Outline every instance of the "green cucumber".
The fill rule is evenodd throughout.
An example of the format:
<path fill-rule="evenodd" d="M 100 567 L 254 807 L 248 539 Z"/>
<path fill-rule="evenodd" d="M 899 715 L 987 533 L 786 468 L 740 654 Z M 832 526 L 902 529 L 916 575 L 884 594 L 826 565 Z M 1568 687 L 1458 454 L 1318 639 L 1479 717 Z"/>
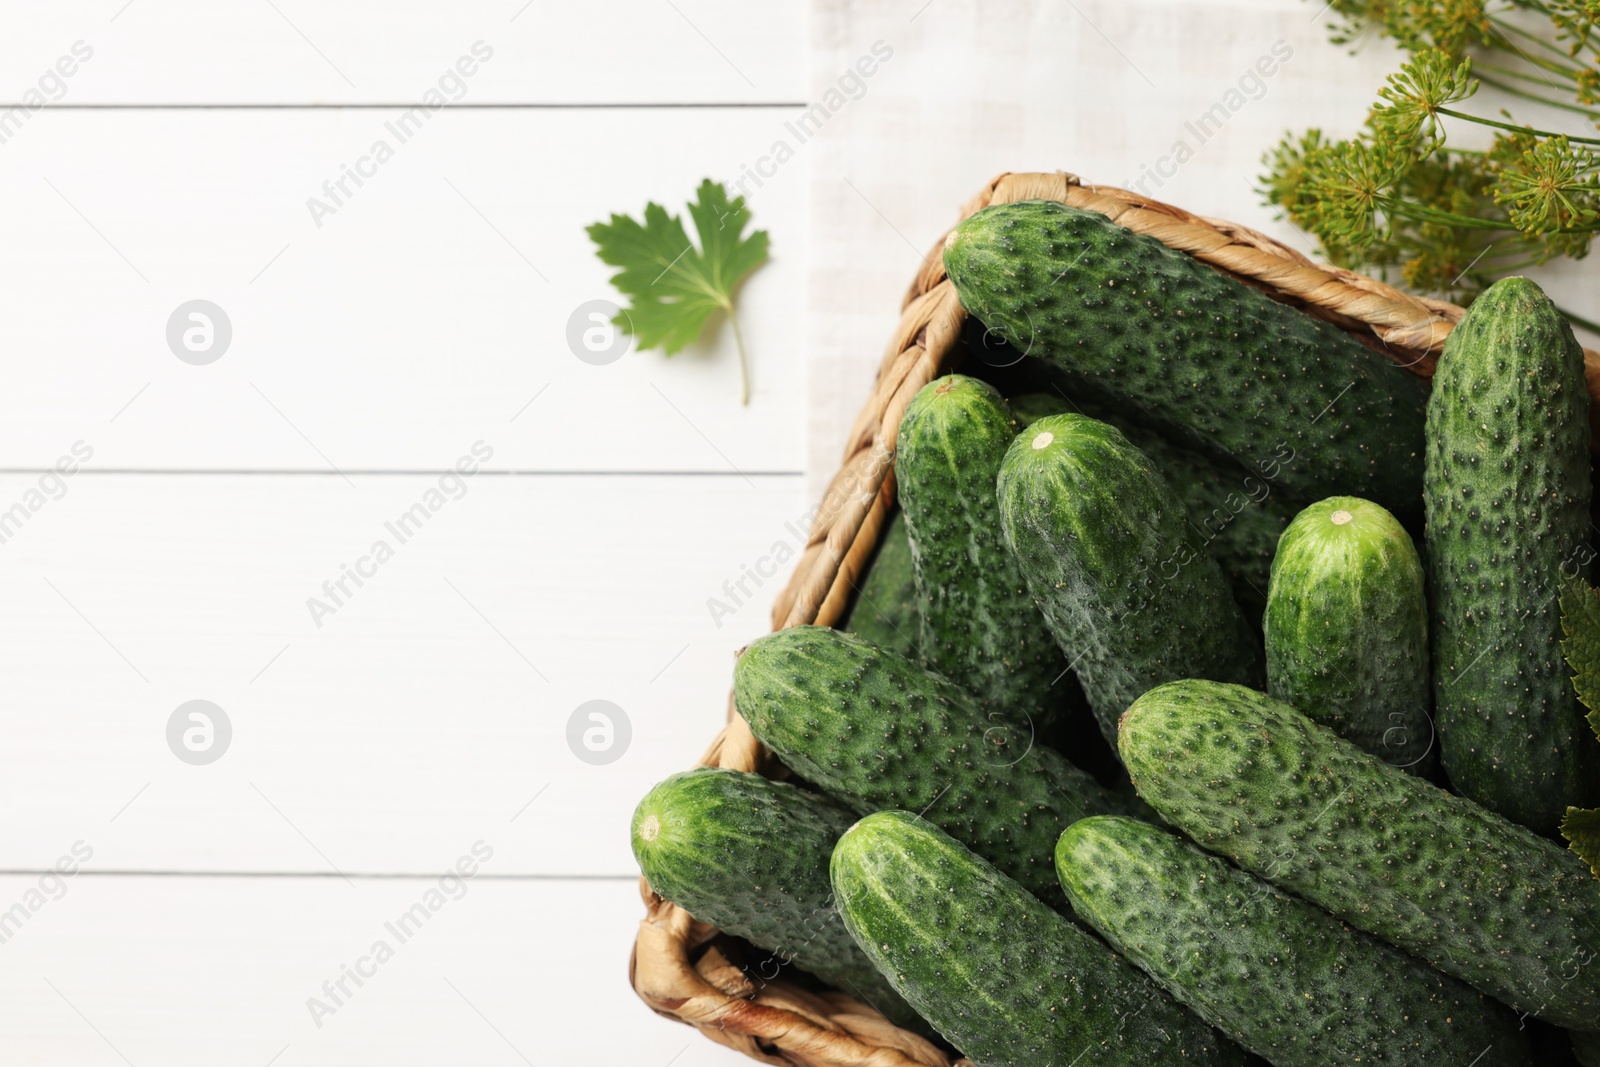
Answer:
<path fill-rule="evenodd" d="M 1087 402 L 1080 404 L 1049 394 L 1026 394 L 1011 401 L 1013 412 L 1023 428 L 1049 415 L 1076 411 L 1117 427 L 1135 447 L 1144 452 L 1185 507 L 1191 526 L 1231 583 L 1236 601 L 1247 611 L 1257 613 L 1265 608 L 1271 567 L 1278 540 L 1297 510 L 1267 479 L 1228 460 L 1173 444 L 1160 434 Z"/>
<path fill-rule="evenodd" d="M 1042 418 L 1082 410 L 1080 406 L 1062 396 L 1056 396 L 1046 393 L 1028 393 L 1006 398 L 1020 429 L 1025 429 Z"/>
<path fill-rule="evenodd" d="M 1429 770 L 1435 738 L 1429 711 L 1431 701 L 1424 571 L 1410 537 L 1393 515 L 1378 505 L 1355 497 L 1334 497 L 1309 506 L 1296 517 L 1282 536 L 1273 565 L 1264 625 L 1269 693 L 1388 763 L 1424 775 Z"/>
<path fill-rule="evenodd" d="M 1587 573 L 1591 493 L 1588 410 L 1583 354 L 1563 316 L 1533 282 L 1507 277 L 1482 293 L 1446 340 L 1427 410 L 1426 539 L 1434 633 L 1434 689 L 1443 764 L 1453 786 L 1481 804 L 1542 833 L 1554 835 L 1567 806 L 1591 806 L 1600 801 L 1600 747 L 1587 727 L 1559 646 L 1562 635 L 1558 599 L 1562 581 Z"/>
<path fill-rule="evenodd" d="M 1041 619 L 1006 544 L 996 508 L 995 485 L 1001 463 L 1018 429 L 1005 401 L 992 386 L 973 378 L 951 374 L 927 384 L 911 401 L 899 426 L 895 463 L 898 494 L 910 535 L 921 630 L 920 646 L 925 665 L 967 689 L 986 707 L 1008 715 L 1025 716 L 1043 732 L 1051 732 L 1064 709 L 1066 661 Z"/>
<path fill-rule="evenodd" d="M 1070 658 L 1106 738 L 1115 743 L 1117 717 L 1143 692 L 1165 681 L 1192 676 L 1246 682 L 1259 678 L 1260 651 L 1214 560 L 1199 545 L 1182 506 L 1148 458 L 1113 427 L 1081 415 L 1065 414 L 1038 420 L 1015 440 L 1006 455 L 996 487 L 1006 539 L 1052 634 Z"/>
<path fill-rule="evenodd" d="M 833 852 L 831 874 L 839 912 L 857 942 L 906 1000 L 978 1067 L 1065 1067 L 1078 1063 L 1140 1067 L 1242 1064 L 1240 1051 L 1182 1008 L 1148 978 L 1093 937 L 1040 902 L 1010 878 L 923 819 L 906 812 L 886 811 L 866 817 L 846 831 Z"/>
<path fill-rule="evenodd" d="M 1162 686 L 1138 699 L 1124 717 L 1119 738 L 1120 753 L 1143 799 L 1198 844 L 1525 1013 L 1567 1027 L 1592 1028 L 1600 1017 L 1600 883 L 1577 855 L 1486 809 L 1382 762 L 1278 700 L 1239 686 L 1188 679 Z"/>
<path fill-rule="evenodd" d="M 1425 386 L 1421 379 L 1343 332 L 1282 303 L 1149 236 L 1134 234 L 1098 213 L 1038 200 L 990 206 L 961 221 L 945 243 L 943 263 L 965 309 L 1020 350 L 1057 364 L 1128 406 L 1144 421 L 1260 470 L 1301 500 L 1343 492 L 1364 496 L 1408 516 L 1420 510 Z"/>
<path fill-rule="evenodd" d="M 898 511 L 890 521 L 863 579 L 858 585 L 856 599 L 849 615 L 841 627 L 885 648 L 910 656 L 918 656 L 919 624 L 913 562 L 904 513 Z"/>
<path fill-rule="evenodd" d="M 915 1012 L 899 997 L 855 944 L 836 913 L 828 873 L 829 858 L 836 841 L 852 823 L 853 815 L 830 801 L 789 784 L 738 771 L 702 768 L 670 776 L 654 787 L 637 806 L 632 819 L 632 850 L 652 890 L 697 918 L 772 954 L 746 968 L 753 979 L 772 980 L 781 964 L 789 961 L 841 990 L 854 993 L 900 1025 L 925 1029 Z"/>
<path fill-rule="evenodd" d="M 1200 850 L 1163 829 L 1140 820 L 1106 816 L 1079 820 L 1063 832 L 1055 853 L 1060 878 L 1077 915 L 1187 1007 L 1242 1046 L 1280 1067 L 1318 1067 L 1331 1062 L 1405 1065 L 1444 1064 L 1519 1067 L 1530 1062 L 1531 1052 L 1512 1012 L 1486 996 L 1386 944 Z"/>
<path fill-rule="evenodd" d="M 1066 907 L 1049 855 L 1064 825 L 1085 815 L 1142 811 L 1136 799 L 1113 794 L 1055 752 L 1036 743 L 1024 727 L 981 707 L 963 688 L 901 656 L 827 627 L 801 626 L 762 636 L 747 647 L 735 665 L 735 706 L 754 732 L 793 771 L 862 815 L 890 807 L 918 810 L 1052 905 Z"/>

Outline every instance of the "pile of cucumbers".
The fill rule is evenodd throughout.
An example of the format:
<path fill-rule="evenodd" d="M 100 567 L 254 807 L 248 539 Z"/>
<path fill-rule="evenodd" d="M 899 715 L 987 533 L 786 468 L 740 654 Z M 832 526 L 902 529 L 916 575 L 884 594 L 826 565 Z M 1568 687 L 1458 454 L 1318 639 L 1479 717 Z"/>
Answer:
<path fill-rule="evenodd" d="M 654 891 L 751 946 L 743 965 L 755 986 L 798 969 L 986 1067 L 1359 1063 L 1483 1067 L 1600 1061 L 1600 878 L 1558 838 L 1566 809 L 1600 802 L 1600 750 L 1562 654 L 1561 593 L 1588 575 L 1592 468 L 1583 354 L 1561 314 L 1531 281 L 1507 278 L 1480 296 L 1448 339 L 1432 386 L 1350 335 L 1097 214 L 1033 200 L 981 210 L 951 233 L 943 259 L 964 306 L 987 332 L 963 375 L 934 380 L 909 405 L 896 440 L 899 509 L 842 629 L 801 625 L 753 641 L 734 667 L 735 707 L 788 773 L 785 780 L 705 767 L 661 781 L 636 808 L 632 848 Z"/>

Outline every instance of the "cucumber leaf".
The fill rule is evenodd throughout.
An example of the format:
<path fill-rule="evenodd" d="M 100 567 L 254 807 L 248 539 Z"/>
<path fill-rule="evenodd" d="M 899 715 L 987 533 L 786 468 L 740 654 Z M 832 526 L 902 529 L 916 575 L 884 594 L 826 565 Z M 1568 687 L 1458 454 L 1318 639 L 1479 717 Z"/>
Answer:
<path fill-rule="evenodd" d="M 1587 720 L 1600 739 L 1600 590 L 1581 581 L 1568 582 L 1562 592 L 1560 601 L 1564 639 L 1561 644 L 1564 657 L 1574 672 L 1573 682 L 1580 702 L 1588 709 Z"/>
<path fill-rule="evenodd" d="M 1600 809 L 1582 809 L 1569 806 L 1561 826 L 1561 832 L 1569 843 L 1569 848 L 1588 864 L 1596 877 L 1600 877 Z"/>
<path fill-rule="evenodd" d="M 1573 682 L 1580 702 L 1588 709 L 1587 721 L 1600 738 L 1600 590 L 1582 581 L 1574 581 L 1567 584 L 1561 595 L 1563 633 L 1562 652 L 1568 664 L 1574 672 Z M 1569 807 L 1560 828 L 1571 849 L 1589 865 L 1596 877 L 1600 879 L 1600 809 L 1584 809 Z"/>
<path fill-rule="evenodd" d="M 613 322 L 636 337 L 641 349 L 660 348 L 669 356 L 699 337 L 708 318 L 718 309 L 728 314 L 739 353 L 744 402 L 748 404 L 748 372 L 732 295 L 740 282 L 768 258 L 768 233 L 760 229 L 743 236 L 751 215 L 741 195 L 730 200 L 723 184 L 704 179 L 688 209 L 700 242 L 698 249 L 687 235 L 682 219 L 652 201 L 646 205 L 643 224 L 630 216 L 613 214 L 608 222 L 592 223 L 586 230 L 603 262 L 620 269 L 610 281 L 631 303 Z"/>

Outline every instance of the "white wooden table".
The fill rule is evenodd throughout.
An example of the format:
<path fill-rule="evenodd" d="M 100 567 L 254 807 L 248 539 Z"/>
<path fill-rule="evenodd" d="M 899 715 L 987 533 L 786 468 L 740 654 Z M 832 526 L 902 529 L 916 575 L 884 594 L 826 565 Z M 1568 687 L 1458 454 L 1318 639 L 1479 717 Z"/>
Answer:
<path fill-rule="evenodd" d="M 804 513 L 804 170 L 751 192 L 754 215 L 773 235 L 773 256 L 742 296 L 756 389 L 743 410 L 728 332 L 666 362 L 656 353 L 590 366 L 568 349 L 568 316 L 587 299 L 614 297 L 583 226 L 656 198 L 678 211 L 703 176 L 731 179 L 807 94 L 806 11 L 799 1 L 750 7 L 720 0 L 612 0 L 605 5 L 111 1 L 12 7 L 0 46 L 0 99 L 20 103 L 44 78 L 45 107 L 0 117 L 0 350 L 6 354 L 0 418 L 0 677 L 7 679 L 0 786 L 0 1059 L 9 1064 L 704 1064 L 743 1061 L 639 1005 L 626 984 L 627 953 L 640 910 L 626 820 L 650 782 L 691 764 L 722 721 L 733 649 L 766 629 L 771 587 L 715 626 L 705 604 Z M 624 709 L 633 738 L 618 760 L 590 766 L 568 749 L 568 717 L 596 698 Z M 221 759 L 191 766 L 168 749 L 168 718 L 191 699 L 223 708 L 233 735 Z M 168 317 L 195 298 L 221 307 L 233 334 L 220 359 L 193 366 L 168 347 Z M 420 502 L 425 514 L 401 541 L 389 528 Z M 79 473 L 59 480 L 48 471 L 77 448 Z M 347 566 L 369 574 L 330 600 Z M 367 176 L 331 199 L 346 166 Z M 448 105 L 406 116 L 435 89 Z M 76 848 L 75 876 L 48 873 Z M 477 452 L 470 479 L 447 473 Z M 361 563 L 385 539 L 393 558 Z"/>
<path fill-rule="evenodd" d="M 607 0 L 605 4 L 123 0 L 12 6 L 0 44 L 0 138 L 0 629 L 4 727 L 0 774 L 0 1059 L 9 1065 L 561 1063 L 691 1067 L 744 1061 L 638 1005 L 624 974 L 639 908 L 626 819 L 648 784 L 693 762 L 722 720 L 733 650 L 764 630 L 777 579 L 747 585 L 733 614 L 715 619 L 707 603 L 763 556 L 789 549 L 862 398 L 918 255 L 993 171 L 1061 167 L 1114 183 L 1137 175 L 1276 38 L 1292 41 L 1296 60 L 1160 193 L 1190 207 L 1270 227 L 1248 186 L 1260 152 L 1288 125 L 1352 128 L 1389 59 L 1380 47 L 1353 61 L 1328 45 L 1298 0 L 1016 3 L 819 1 Z M 728 331 L 668 361 L 654 352 L 595 367 L 568 348 L 568 319 L 584 301 L 613 296 L 582 227 L 655 198 L 677 210 L 703 176 L 732 180 L 764 166 L 745 191 L 774 251 L 740 298 L 755 374 L 751 406 L 741 409 Z M 185 363 L 168 343 L 168 318 L 193 299 L 222 308 L 232 339 L 213 363 Z M 169 720 L 194 699 L 221 707 L 232 733 L 222 758 L 196 766 L 169 748 Z M 622 708 L 632 739 L 614 762 L 589 764 L 569 746 L 569 719 L 592 699 Z M 804 145 L 789 127 L 880 41 L 894 51 Z M 785 163 L 760 163 L 785 138 L 802 150 Z M 452 102 L 413 113 L 433 90 Z"/>

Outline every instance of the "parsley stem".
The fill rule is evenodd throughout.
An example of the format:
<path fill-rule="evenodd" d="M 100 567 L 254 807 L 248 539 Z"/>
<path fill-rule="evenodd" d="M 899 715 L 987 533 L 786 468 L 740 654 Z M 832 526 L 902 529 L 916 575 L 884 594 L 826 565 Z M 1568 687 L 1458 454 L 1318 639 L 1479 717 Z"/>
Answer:
<path fill-rule="evenodd" d="M 741 386 L 741 406 L 748 406 L 750 395 L 750 379 L 747 355 L 737 315 L 730 301 L 725 307 L 733 334 L 739 361 Z"/>
<path fill-rule="evenodd" d="M 1568 142 L 1600 145 L 1600 138 L 1588 138 L 1532 128 L 1498 121 L 1447 108 L 1440 107 L 1435 109 L 1437 113 L 1484 125 L 1519 133 L 1523 133 L 1545 138 L 1564 137 Z"/>

